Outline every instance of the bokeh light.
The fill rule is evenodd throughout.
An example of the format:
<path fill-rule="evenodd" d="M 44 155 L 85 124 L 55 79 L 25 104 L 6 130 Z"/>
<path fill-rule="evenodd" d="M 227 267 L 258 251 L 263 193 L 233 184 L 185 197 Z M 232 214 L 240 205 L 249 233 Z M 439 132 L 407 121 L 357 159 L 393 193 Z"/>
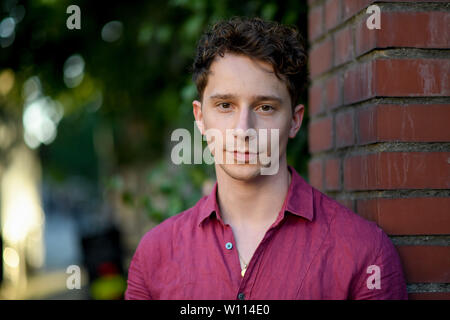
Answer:
<path fill-rule="evenodd" d="M 64 74 L 64 82 L 68 88 L 74 88 L 78 86 L 82 82 L 84 75 L 85 62 L 82 56 L 78 54 L 74 54 L 68 58 L 64 64 L 63 70 Z"/>
<path fill-rule="evenodd" d="M 123 23 L 119 21 L 110 21 L 104 25 L 101 32 L 101 36 L 104 41 L 109 42 L 114 42 L 118 40 L 119 40 L 122 35 L 123 29 Z"/>
<path fill-rule="evenodd" d="M 24 140 L 29 147 L 33 149 L 38 147 L 41 143 L 50 144 L 56 137 L 58 124 L 62 118 L 64 113 L 62 105 L 48 96 L 43 96 L 42 88 L 39 78 L 35 76 L 33 76 L 24 83 L 23 90 L 23 95 L 26 100 L 22 119 L 24 128 Z"/>

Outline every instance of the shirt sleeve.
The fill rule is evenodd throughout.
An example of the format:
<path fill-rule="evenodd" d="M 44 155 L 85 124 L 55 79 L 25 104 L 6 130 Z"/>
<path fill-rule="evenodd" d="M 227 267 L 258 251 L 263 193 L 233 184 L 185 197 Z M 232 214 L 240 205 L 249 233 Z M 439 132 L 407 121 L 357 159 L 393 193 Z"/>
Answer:
<path fill-rule="evenodd" d="M 387 235 L 382 230 L 378 255 L 374 255 L 374 259 L 366 259 L 367 263 L 364 265 L 351 293 L 350 299 L 359 300 L 407 300 L 408 296 L 405 279 L 401 262 L 396 249 Z"/>
<path fill-rule="evenodd" d="M 131 261 L 128 273 L 127 288 L 125 294 L 125 300 L 150 300 L 152 299 L 146 285 L 145 281 L 144 274 L 139 247 L 138 247 Z"/>

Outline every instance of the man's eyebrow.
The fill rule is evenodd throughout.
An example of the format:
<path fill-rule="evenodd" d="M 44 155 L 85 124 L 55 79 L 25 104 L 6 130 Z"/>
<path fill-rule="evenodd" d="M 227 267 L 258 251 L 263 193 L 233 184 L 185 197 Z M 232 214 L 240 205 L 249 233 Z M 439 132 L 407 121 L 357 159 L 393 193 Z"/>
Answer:
<path fill-rule="evenodd" d="M 255 100 L 260 101 L 277 101 L 275 102 L 281 103 L 283 102 L 282 98 L 279 97 L 274 95 L 259 95 L 251 97 Z"/>
<path fill-rule="evenodd" d="M 282 103 L 283 99 L 279 97 L 274 95 L 256 95 L 251 97 L 253 98 L 251 99 L 258 101 L 275 101 L 279 103 Z M 215 99 L 220 100 L 235 99 L 238 97 L 232 94 L 214 94 L 209 97 L 209 99 L 213 100 Z"/>
<path fill-rule="evenodd" d="M 215 94 L 210 96 L 209 99 L 213 100 L 215 99 L 220 100 L 235 99 L 236 97 L 235 95 L 231 94 L 222 94 L 218 93 L 220 94 Z"/>

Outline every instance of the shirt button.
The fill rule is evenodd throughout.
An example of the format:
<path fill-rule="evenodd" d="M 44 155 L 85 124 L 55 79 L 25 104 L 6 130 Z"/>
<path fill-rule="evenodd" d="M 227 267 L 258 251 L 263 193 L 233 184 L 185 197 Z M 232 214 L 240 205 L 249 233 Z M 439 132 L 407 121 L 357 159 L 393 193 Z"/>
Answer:
<path fill-rule="evenodd" d="M 245 294 L 243 293 L 239 293 L 238 296 L 239 301 L 240 300 L 244 300 L 245 298 Z"/>
<path fill-rule="evenodd" d="M 227 250 L 228 248 L 228 250 L 232 249 L 233 246 L 231 242 L 227 242 L 225 246 Z"/>

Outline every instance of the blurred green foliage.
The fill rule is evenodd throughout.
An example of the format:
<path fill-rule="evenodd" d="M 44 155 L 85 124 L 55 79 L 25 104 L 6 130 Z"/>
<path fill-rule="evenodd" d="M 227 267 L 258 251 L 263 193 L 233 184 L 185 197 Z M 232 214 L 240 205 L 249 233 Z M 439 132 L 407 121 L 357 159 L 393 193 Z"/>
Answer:
<path fill-rule="evenodd" d="M 15 76 L 14 88 L 5 99 L 0 98 L 0 117 L 14 119 L 20 125 L 24 102 L 21 87 L 31 76 L 38 76 L 42 85 L 42 91 L 63 106 L 64 116 L 59 124 L 57 138 L 50 145 L 41 145 L 39 150 L 46 177 L 60 181 L 72 175 L 82 175 L 101 188 L 107 187 L 122 192 L 123 203 L 143 209 L 155 220 L 160 221 L 193 205 L 200 198 L 203 181 L 214 178 L 214 167 L 206 165 L 185 165 L 174 168 L 170 164 L 170 133 L 176 128 L 187 128 L 193 134 L 192 100 L 196 98 L 196 91 L 189 69 L 193 61 L 197 42 L 204 29 L 220 19 L 226 19 L 236 15 L 261 17 L 295 25 L 306 35 L 306 1 L 214 1 L 198 0 L 144 1 L 90 1 L 40 0 L 28 1 L 2 0 L 0 20 L 8 16 L 13 8 L 21 5 L 25 10 L 25 16 L 16 26 L 14 43 L 0 50 L 0 70 L 11 69 Z M 306 177 L 307 151 L 306 126 L 308 121 L 305 117 L 301 132 L 288 146 L 288 160 L 302 175 Z M 123 167 L 139 167 L 147 163 L 150 169 L 144 172 L 149 189 L 139 194 L 126 188 L 120 173 Z M 64 63 L 75 54 L 81 55 L 85 63 L 83 80 L 79 85 L 69 88 L 64 81 Z M 68 30 L 66 8 L 74 3 L 81 8 L 81 30 Z M 119 20 L 122 28 L 116 41 L 108 42 L 101 39 L 106 23 Z"/>

